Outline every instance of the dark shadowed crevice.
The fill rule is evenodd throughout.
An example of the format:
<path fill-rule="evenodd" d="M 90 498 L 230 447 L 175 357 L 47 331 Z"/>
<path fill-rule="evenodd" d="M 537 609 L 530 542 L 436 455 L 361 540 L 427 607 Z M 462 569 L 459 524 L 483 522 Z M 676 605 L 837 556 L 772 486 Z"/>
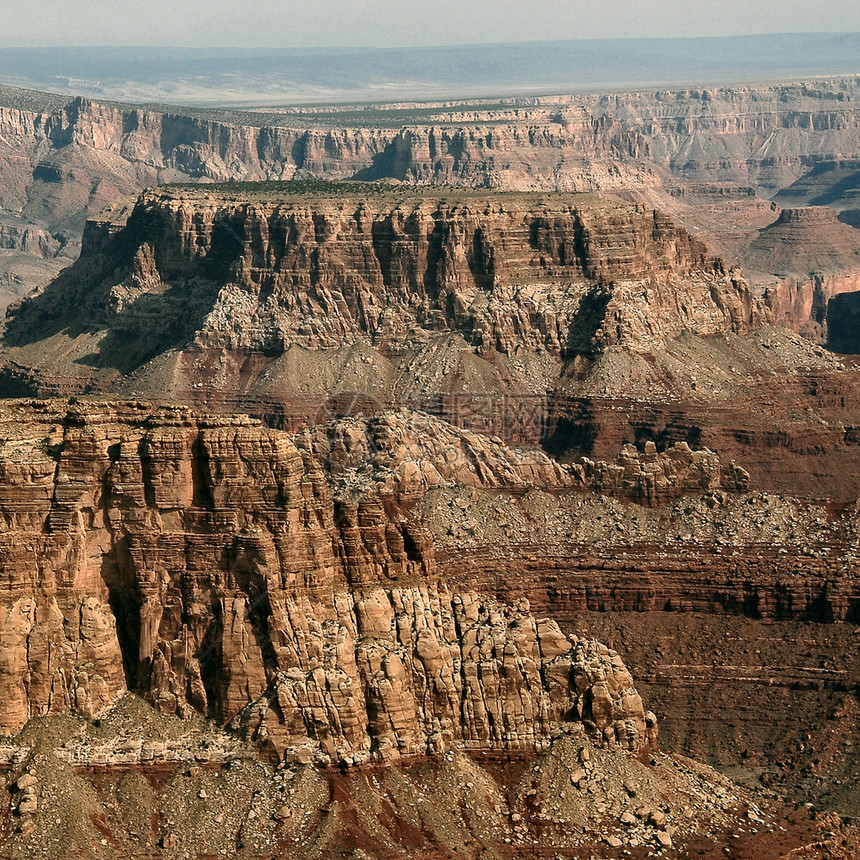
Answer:
<path fill-rule="evenodd" d="M 137 691 L 144 678 L 143 668 L 140 663 L 141 617 L 142 600 L 138 587 L 133 559 L 131 555 L 127 536 L 114 530 L 109 510 L 112 491 L 111 481 L 113 469 L 109 469 L 102 480 L 101 497 L 102 516 L 106 527 L 110 534 L 110 549 L 102 555 L 100 575 L 108 591 L 108 600 L 116 625 L 116 632 L 122 658 L 127 690 Z M 119 445 L 109 448 L 109 454 L 115 463 L 119 456 Z"/>
<path fill-rule="evenodd" d="M 196 507 L 210 510 L 214 508 L 213 484 L 210 467 L 208 451 L 198 435 L 192 444 L 191 461 L 193 495 L 192 496 L 192 504 Z"/>

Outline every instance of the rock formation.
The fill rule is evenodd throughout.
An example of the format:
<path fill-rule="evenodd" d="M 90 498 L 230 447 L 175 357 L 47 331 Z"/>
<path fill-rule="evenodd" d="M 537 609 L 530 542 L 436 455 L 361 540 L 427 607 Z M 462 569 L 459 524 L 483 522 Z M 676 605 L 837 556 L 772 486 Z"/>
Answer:
<path fill-rule="evenodd" d="M 654 442 L 646 442 L 644 454 L 628 443 L 611 463 L 583 458 L 570 465 L 562 465 L 537 448 L 511 449 L 501 439 L 459 429 L 427 415 L 402 411 L 368 419 L 342 419 L 317 426 L 297 438 L 297 444 L 314 452 L 332 476 L 336 490 L 341 493 L 372 490 L 397 503 L 419 500 L 431 489 L 456 486 L 522 492 L 537 487 L 560 490 L 577 490 L 601 493 L 653 505 L 661 505 L 680 495 L 718 491 L 743 492 L 749 489 L 750 476 L 734 463 L 722 464 L 717 454 L 706 450 L 694 451 L 683 441 L 658 454 Z"/>
<path fill-rule="evenodd" d="M 46 288 L 11 309 L 5 332 L 7 394 L 22 386 L 40 393 L 102 388 L 170 351 L 279 355 L 292 347 L 331 351 L 365 339 L 385 355 L 415 354 L 433 338 L 447 333 L 491 364 L 496 354 L 510 358 L 522 351 L 546 355 L 557 362 L 596 353 L 614 345 L 646 352 L 687 330 L 704 336 L 723 331 L 745 333 L 768 321 L 768 309 L 751 295 L 746 282 L 666 217 L 643 206 L 604 202 L 591 197 L 477 193 L 452 197 L 435 190 L 404 193 L 367 186 L 224 186 L 209 192 L 172 187 L 143 195 L 125 227 L 102 247 L 88 239 L 88 254 Z M 197 373 L 195 383 L 207 384 L 206 375 Z M 31 370 L 20 373 L 26 361 L 35 362 Z"/>
<path fill-rule="evenodd" d="M 841 223 L 832 209 L 824 206 L 783 209 L 776 220 L 762 231 L 744 254 L 746 267 L 754 271 L 785 275 L 833 274 L 855 270 L 860 266 L 860 231 Z"/>
<path fill-rule="evenodd" d="M 858 134 L 854 79 L 806 84 L 728 87 L 604 95 L 559 96 L 522 103 L 422 106 L 426 122 L 373 127 L 374 112 L 362 112 L 363 127 L 347 112 L 242 114 L 124 107 L 4 88 L 0 112 L 0 135 L 5 143 L 0 156 L 0 212 L 18 221 L 21 229 L 45 230 L 62 238 L 62 254 L 74 253 L 86 216 L 121 197 L 158 183 L 180 180 L 393 179 L 403 182 L 532 190 L 591 191 L 667 195 L 660 190 L 707 185 L 758 190 L 768 196 L 798 180 L 819 163 L 855 151 Z"/>
<path fill-rule="evenodd" d="M 827 340 L 828 301 L 835 295 L 860 291 L 860 231 L 841 223 L 832 209 L 824 206 L 783 209 L 776 221 L 762 230 L 743 252 L 742 257 L 751 283 L 768 288 L 768 302 L 774 306 L 775 318 L 782 324 L 822 342 Z"/>
<path fill-rule="evenodd" d="M 8 396 L 78 394 L 83 391 L 106 391 L 191 404 L 208 411 L 245 411 L 290 430 L 361 410 L 369 414 L 401 406 L 429 412 L 467 429 L 512 441 L 542 443 L 560 459 L 612 460 L 625 443 L 656 442 L 662 449 L 680 441 L 753 463 L 764 487 L 820 496 L 823 479 L 835 499 L 853 499 L 849 476 L 860 452 L 854 442 L 852 405 L 858 380 L 834 359 L 781 329 L 768 329 L 780 303 L 755 297 L 739 270 L 728 269 L 691 235 L 651 208 L 582 196 L 402 189 L 368 185 L 301 184 L 167 188 L 143 195 L 123 228 L 122 204 L 91 227 L 82 259 L 47 286 L 9 311 L 0 347 L 0 391 Z M 803 405 L 787 423 L 782 404 Z"/>
<path fill-rule="evenodd" d="M 632 680 L 617 655 L 595 642 L 566 639 L 551 620 L 535 621 L 528 613 L 528 601 L 513 610 L 467 592 L 452 596 L 445 588 L 380 589 L 336 596 L 334 610 L 327 616 L 308 602 L 283 606 L 282 667 L 266 694 L 239 714 L 233 724 L 257 743 L 286 754 L 288 760 L 346 764 L 443 752 L 456 746 L 478 749 L 527 749 L 544 747 L 554 727 L 567 718 L 587 722 L 599 741 L 640 753 L 656 741 L 656 717 L 646 714 Z"/>
<path fill-rule="evenodd" d="M 858 318 L 860 318 L 860 289 L 842 294 L 832 296 L 827 305 L 827 316 L 828 346 L 837 352 L 855 354 L 860 353 L 860 337 L 858 337 Z"/>
<path fill-rule="evenodd" d="M 569 718 L 587 722 L 599 740 L 637 752 L 654 743 L 656 730 L 617 655 L 594 643 L 566 639 L 553 622 L 531 618 L 526 603 L 510 609 L 470 592 L 453 593 L 434 580 L 433 548 L 414 521 L 388 515 L 378 492 L 333 501 L 320 458 L 296 448 L 287 435 L 241 418 L 207 418 L 182 410 L 154 413 L 133 404 L 90 404 L 60 417 L 49 404 L 33 403 L 7 411 L 1 458 L 4 574 L 13 586 L 3 608 L 0 728 L 9 733 L 34 715 L 74 710 L 93 717 L 104 711 L 130 686 L 141 690 L 159 711 L 189 715 L 193 710 L 235 722 L 258 742 L 278 753 L 349 763 L 441 752 L 454 746 L 540 748 L 555 725 Z M 409 587 L 378 584 L 417 578 L 427 584 Z"/>
<path fill-rule="evenodd" d="M 634 677 L 673 746 L 717 763 L 739 765 L 801 801 L 856 813 L 857 678 L 860 425 L 855 367 L 774 323 L 819 336 L 827 312 L 831 347 L 853 348 L 853 272 L 841 264 L 854 233 L 817 209 L 788 209 L 752 243 L 747 260 L 782 278 L 765 298 L 694 236 L 716 211 L 739 213 L 721 237 L 774 219 L 768 194 L 857 139 L 852 82 L 811 87 L 736 88 L 555 100 L 470 118 L 447 106 L 429 125 L 386 130 L 269 128 L 78 101 L 41 111 L 0 108 L 0 209 L 3 252 L 57 260 L 88 205 L 114 204 L 87 224 L 80 261 L 11 311 L 3 331 L 0 380 L 4 394 L 61 394 L 63 399 L 7 402 L 0 411 L 0 714 L 1 752 L 12 804 L 3 850 L 14 856 L 160 855 L 329 856 L 341 850 L 387 857 L 467 851 L 492 857 L 554 849 L 571 855 L 651 847 L 697 854 L 731 843 L 751 856 L 778 856 L 819 839 L 809 821 L 782 818 L 708 769 L 655 751 L 657 718 L 644 707 Z M 371 183 L 172 186 L 119 200 L 159 179 L 312 178 L 322 176 L 523 188 L 522 193 L 409 188 Z M 851 850 L 843 823 L 821 819 L 820 853 Z M 713 210 L 687 231 L 668 215 L 707 197 Z M 538 190 L 610 189 L 639 203 Z M 84 392 L 119 392 L 130 400 L 76 399 Z M 185 404 L 152 407 L 136 393 Z M 237 405 L 266 420 L 231 415 Z"/>
<path fill-rule="evenodd" d="M 248 114 L 248 124 L 234 123 L 243 113 L 233 112 L 228 122 L 183 109 L 162 113 L 135 107 L 124 108 L 77 97 L 61 107 L 56 97 L 44 96 L 45 110 L 1 107 L 0 127 L 5 139 L 38 158 L 37 181 L 70 181 L 71 166 L 94 169 L 92 154 L 99 153 L 113 183 L 167 178 L 171 174 L 212 179 L 379 178 L 515 188 L 552 188 L 558 190 L 596 190 L 624 182 L 616 165 L 627 163 L 639 167 L 647 159 L 697 181 L 736 181 L 779 189 L 803 174 L 806 159 L 821 153 L 849 151 L 858 131 L 852 98 L 857 82 L 848 80 L 817 83 L 553 97 L 507 108 L 480 104 L 459 111 L 443 105 L 430 112 L 435 122 L 398 128 L 355 128 L 353 118 L 339 125 L 337 112 L 311 117 L 307 127 L 301 127 L 302 115 L 267 113 L 271 126 L 254 125 L 261 115 Z M 717 150 L 732 154 L 717 166 L 708 162 Z M 25 178 L 5 193 L 26 194 Z M 106 183 L 107 177 L 87 176 Z M 15 101 L 11 89 L 5 101 Z"/>
<path fill-rule="evenodd" d="M 682 444 L 663 451 L 625 449 L 612 461 L 559 464 L 538 450 L 519 450 L 431 417 L 401 412 L 330 421 L 292 436 L 246 418 L 89 399 L 79 403 L 22 401 L 4 406 L 0 452 L 0 549 L 8 590 L 2 602 L 2 728 L 9 734 L 37 715 L 75 712 L 98 718 L 129 689 L 142 694 L 158 714 L 214 717 L 269 754 L 297 763 L 347 765 L 448 754 L 452 750 L 511 755 L 542 749 L 558 726 L 580 724 L 594 744 L 642 753 L 654 744 L 656 727 L 617 654 L 582 634 L 583 617 L 596 617 L 655 688 L 685 669 L 656 668 L 639 654 L 646 645 L 607 625 L 631 611 L 697 624 L 711 615 L 849 627 L 860 617 L 860 590 L 848 567 L 860 533 L 855 510 L 834 519 L 825 508 L 747 492 L 745 472 Z M 108 757 L 136 766 L 191 754 L 183 743 L 127 744 L 63 749 L 72 764 Z M 774 692 L 853 678 L 852 650 L 833 645 L 832 659 L 845 664 L 837 671 L 787 659 L 784 670 L 769 672 Z M 755 677 L 716 667 L 712 686 L 755 683 Z M 222 742 L 196 754 L 217 765 L 238 752 Z"/>
<path fill-rule="evenodd" d="M 444 586 L 396 587 L 390 582 L 415 578 L 435 582 L 437 568 L 431 532 L 403 510 L 436 490 L 516 493 L 534 489 L 588 496 L 595 491 L 663 507 L 679 494 L 712 495 L 745 491 L 748 478 L 738 467 L 724 468 L 713 454 L 678 445 L 665 452 L 625 450 L 613 463 L 584 462 L 562 467 L 540 452 L 516 452 L 496 441 L 409 413 L 330 423 L 292 438 L 247 419 L 196 415 L 188 410 L 90 402 L 58 414 L 51 403 L 18 404 L 5 413 L 2 508 L 7 576 L 16 586 L 8 603 L 4 726 L 17 727 L 28 715 L 70 708 L 96 713 L 123 692 L 126 681 L 143 689 L 159 709 L 181 713 L 193 708 L 228 720 L 253 701 L 244 723 L 287 746 L 296 746 L 302 724 L 309 738 L 359 758 L 381 741 L 392 717 L 374 697 L 392 691 L 389 706 L 426 726 L 401 748 L 426 751 L 441 737 L 477 742 L 517 742 L 497 721 L 438 723 L 441 701 L 465 701 L 477 691 L 461 684 L 451 666 L 465 664 L 473 639 L 491 665 L 509 652 L 531 690 L 531 704 L 510 725 L 555 719 L 572 710 L 604 730 L 619 719 L 639 719 L 624 706 L 602 724 L 557 677 L 575 679 L 585 646 L 508 609 Z M 325 704 L 313 690 L 333 690 L 345 672 L 352 680 L 351 706 L 327 711 L 357 716 L 346 726 L 309 715 Z M 290 700 L 310 711 L 290 728 L 275 729 L 265 710 Z M 567 535 L 571 541 L 585 540 L 585 521 Z M 456 706 L 456 713 L 474 712 L 475 704 Z M 511 694 L 499 687 L 498 703 Z M 426 659 L 444 662 L 429 670 Z"/>

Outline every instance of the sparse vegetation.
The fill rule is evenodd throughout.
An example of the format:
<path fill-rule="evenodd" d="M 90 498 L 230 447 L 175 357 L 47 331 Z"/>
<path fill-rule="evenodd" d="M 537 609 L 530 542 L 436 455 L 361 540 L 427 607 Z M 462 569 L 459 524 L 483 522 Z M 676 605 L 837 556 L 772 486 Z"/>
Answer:
<path fill-rule="evenodd" d="M 482 188 L 472 188 L 441 185 L 417 185 L 386 179 L 373 182 L 346 180 L 335 181 L 305 180 L 245 182 L 175 183 L 161 185 L 149 192 L 168 199 L 216 196 L 227 202 L 245 202 L 276 199 L 309 200 L 332 198 L 365 198 L 389 201 L 394 204 L 416 199 L 443 200 L 450 198 L 455 201 L 468 200 L 517 199 L 536 204 L 551 198 L 557 207 L 559 200 L 569 200 L 571 204 L 580 205 L 587 201 L 590 207 L 608 208 L 621 206 L 617 201 L 579 192 L 514 191 Z"/>
<path fill-rule="evenodd" d="M 71 96 L 0 85 L 0 106 L 29 111 L 44 112 L 50 112 L 60 110 L 72 100 Z"/>

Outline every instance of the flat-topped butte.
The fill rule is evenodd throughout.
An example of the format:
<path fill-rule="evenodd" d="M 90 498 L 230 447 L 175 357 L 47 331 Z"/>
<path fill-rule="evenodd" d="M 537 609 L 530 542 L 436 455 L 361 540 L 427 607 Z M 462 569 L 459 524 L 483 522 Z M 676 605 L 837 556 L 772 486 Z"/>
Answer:
<path fill-rule="evenodd" d="M 321 200 L 358 200 L 365 198 L 399 204 L 410 200 L 421 201 L 497 200 L 518 201 L 528 204 L 563 209 L 572 206 L 594 209 L 631 209 L 644 210 L 644 204 L 629 203 L 588 193 L 573 192 L 519 191 L 444 185 L 419 185 L 394 182 L 331 181 L 313 180 L 292 180 L 288 181 L 189 183 L 164 184 L 144 192 L 143 199 L 186 200 L 190 201 L 216 199 L 225 203 L 282 202 Z"/>

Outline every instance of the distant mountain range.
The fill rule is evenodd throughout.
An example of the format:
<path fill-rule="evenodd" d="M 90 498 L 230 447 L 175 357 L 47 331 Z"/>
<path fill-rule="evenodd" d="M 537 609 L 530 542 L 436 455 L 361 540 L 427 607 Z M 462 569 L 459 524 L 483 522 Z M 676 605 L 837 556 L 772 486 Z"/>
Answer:
<path fill-rule="evenodd" d="M 678 39 L 579 40 L 426 48 L 372 49 L 201 49 L 124 47 L 0 49 L 0 83 L 119 101 L 258 106 L 322 102 L 347 102 L 544 93 L 556 90 L 626 88 L 757 81 L 860 72 L 860 33 L 844 34 L 797 34 Z"/>

